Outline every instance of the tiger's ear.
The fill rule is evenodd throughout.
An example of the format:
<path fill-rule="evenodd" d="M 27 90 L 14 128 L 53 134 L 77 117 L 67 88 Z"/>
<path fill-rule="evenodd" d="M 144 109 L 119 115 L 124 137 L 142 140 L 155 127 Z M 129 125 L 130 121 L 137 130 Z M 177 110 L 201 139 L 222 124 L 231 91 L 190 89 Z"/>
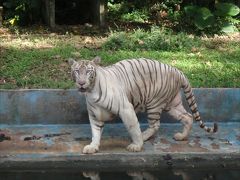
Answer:
<path fill-rule="evenodd" d="M 101 61 L 101 58 L 98 56 L 96 56 L 92 61 L 94 64 L 99 65 Z"/>
<path fill-rule="evenodd" d="M 71 58 L 69 58 L 68 61 L 69 65 L 71 66 L 75 63 L 77 62 L 73 59 Z"/>

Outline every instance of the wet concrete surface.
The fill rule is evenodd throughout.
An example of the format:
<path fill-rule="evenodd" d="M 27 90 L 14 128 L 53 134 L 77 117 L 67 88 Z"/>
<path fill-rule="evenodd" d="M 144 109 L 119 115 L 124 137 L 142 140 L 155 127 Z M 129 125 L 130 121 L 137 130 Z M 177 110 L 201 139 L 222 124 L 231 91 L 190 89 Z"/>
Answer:
<path fill-rule="evenodd" d="M 125 167 L 152 167 L 150 166 L 159 167 L 163 165 L 168 167 L 175 166 L 181 166 L 185 163 L 186 166 L 194 167 L 198 166 L 198 162 L 216 166 L 234 166 L 240 167 L 240 123 L 219 123 L 219 131 L 215 134 L 210 134 L 203 131 L 195 122 L 191 134 L 187 140 L 183 141 L 176 141 L 172 138 L 175 133 L 182 130 L 181 124 L 168 124 L 162 123 L 159 132 L 155 137 L 144 143 L 144 148 L 142 152 L 136 153 L 129 153 L 125 148 L 130 142 L 130 138 L 123 124 L 107 124 L 104 129 L 99 153 L 92 155 L 86 155 L 82 154 L 83 147 L 90 142 L 91 136 L 90 124 L 72 125 L 0 125 L 0 169 L 6 167 L 30 166 L 32 162 L 36 167 L 36 163 L 42 162 L 42 167 L 54 166 L 55 167 L 63 167 L 68 162 L 75 162 L 68 166 L 75 165 L 87 168 L 93 165 L 105 168 L 111 168 L 114 162 L 116 166 Z M 144 129 L 148 126 L 142 123 L 141 128 Z"/>

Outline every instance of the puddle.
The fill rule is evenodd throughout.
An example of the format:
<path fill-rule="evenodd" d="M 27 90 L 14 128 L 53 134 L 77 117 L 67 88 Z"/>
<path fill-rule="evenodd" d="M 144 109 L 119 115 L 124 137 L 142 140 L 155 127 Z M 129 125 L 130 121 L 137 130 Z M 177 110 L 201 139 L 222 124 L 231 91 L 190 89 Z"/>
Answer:
<path fill-rule="evenodd" d="M 173 180 L 196 180 L 200 179 L 215 180 L 224 180 L 229 179 L 234 180 L 238 180 L 240 176 L 240 172 L 239 169 L 220 169 L 216 170 L 212 169 L 211 170 L 207 169 L 202 169 L 198 170 L 194 169 L 191 170 L 187 169 L 182 170 L 166 169 L 162 169 L 157 171 L 147 171 L 143 170 L 139 171 L 130 170 L 125 172 L 121 171 L 104 171 L 100 172 L 92 170 L 93 171 L 70 170 L 48 171 L 44 170 L 30 171 L 23 171 L 25 170 L 18 171 L 4 172 L 0 172 L 1 179 L 13 180 L 20 179 L 28 180 L 32 179 L 39 180 L 50 180 L 54 179 L 63 180 L 67 179 L 70 180 L 88 180 L 86 179 L 95 180 L 153 180 L 158 180 L 162 179 Z"/>
<path fill-rule="evenodd" d="M 37 140 L 44 138 L 49 138 L 56 137 L 64 135 L 68 135 L 72 134 L 67 132 L 65 133 L 60 133 L 50 134 L 46 134 L 39 136 L 35 135 L 26 137 L 25 136 L 24 141 Z"/>
<path fill-rule="evenodd" d="M 11 140 L 10 136 L 6 136 L 5 134 L 1 133 L 0 134 L 0 142 L 6 141 L 7 139 L 7 141 Z"/>

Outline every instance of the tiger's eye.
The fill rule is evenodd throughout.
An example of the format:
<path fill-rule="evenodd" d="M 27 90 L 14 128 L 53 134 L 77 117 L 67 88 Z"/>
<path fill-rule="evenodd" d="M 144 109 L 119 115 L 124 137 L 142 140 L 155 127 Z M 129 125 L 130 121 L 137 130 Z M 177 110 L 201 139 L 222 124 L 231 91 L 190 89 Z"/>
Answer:
<path fill-rule="evenodd" d="M 81 72 L 79 71 L 81 70 L 77 69 L 74 71 L 78 74 Z"/>
<path fill-rule="evenodd" d="M 86 72 L 88 75 L 91 71 L 92 70 L 86 70 Z"/>

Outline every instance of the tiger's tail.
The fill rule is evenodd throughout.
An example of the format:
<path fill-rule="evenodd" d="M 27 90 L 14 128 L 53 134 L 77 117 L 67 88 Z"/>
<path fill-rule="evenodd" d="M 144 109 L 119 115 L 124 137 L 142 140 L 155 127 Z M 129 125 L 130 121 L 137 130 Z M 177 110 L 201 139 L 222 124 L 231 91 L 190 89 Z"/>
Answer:
<path fill-rule="evenodd" d="M 214 123 L 213 127 L 207 127 L 201 119 L 197 106 L 195 99 L 195 97 L 193 93 L 192 89 L 187 79 L 185 78 L 184 77 L 184 82 L 182 87 L 187 101 L 191 111 L 194 119 L 199 122 L 200 127 L 204 129 L 206 132 L 213 133 L 217 132 L 218 128 L 218 127 L 217 123 Z"/>

